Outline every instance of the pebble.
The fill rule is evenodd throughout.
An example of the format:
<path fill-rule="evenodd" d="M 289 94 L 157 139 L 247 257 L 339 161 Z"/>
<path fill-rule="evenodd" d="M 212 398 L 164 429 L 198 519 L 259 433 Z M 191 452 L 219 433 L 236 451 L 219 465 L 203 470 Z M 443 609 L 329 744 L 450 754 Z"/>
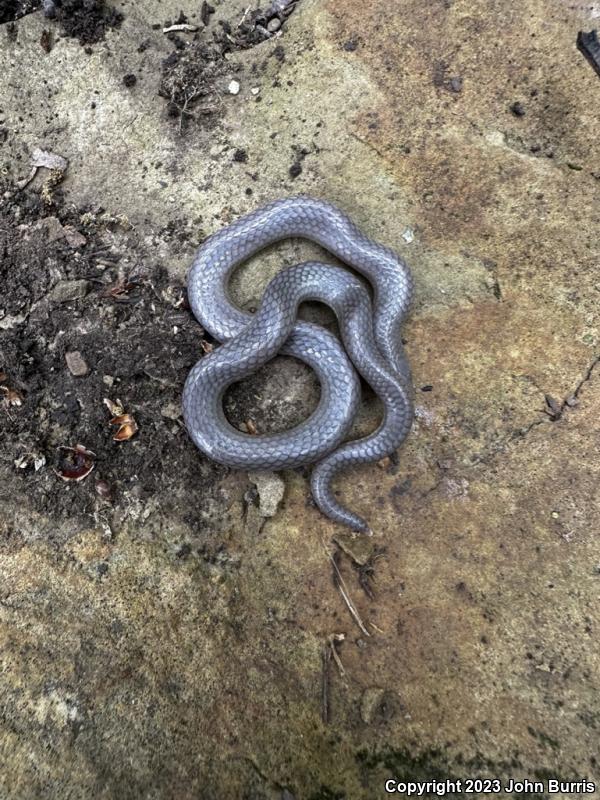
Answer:
<path fill-rule="evenodd" d="M 265 471 L 260 471 L 249 472 L 249 480 L 256 485 L 259 499 L 259 513 L 264 517 L 271 517 L 275 515 L 283 498 L 285 489 L 285 485 L 283 480 L 273 472 Z"/>
<path fill-rule="evenodd" d="M 407 227 L 402 234 L 402 237 L 406 242 L 410 244 L 414 241 L 414 232 L 412 228 L 408 227 Z"/>
<path fill-rule="evenodd" d="M 233 95 L 237 95 L 239 93 L 240 89 L 240 85 L 238 81 L 234 80 L 233 80 L 229 83 L 228 88 L 228 92 Z"/>
<path fill-rule="evenodd" d="M 267 30 L 271 33 L 278 31 L 281 27 L 281 22 L 276 16 L 268 22 L 267 26 Z"/>
<path fill-rule="evenodd" d="M 89 368 L 83 357 L 79 351 L 72 351 L 65 354 L 65 359 L 69 370 L 73 376 L 82 377 L 88 374 Z"/>
<path fill-rule="evenodd" d="M 69 281 L 67 280 L 60 280 L 47 295 L 48 299 L 55 302 L 66 302 L 76 300 L 85 297 L 89 290 L 90 285 L 88 281 L 83 279 Z"/>
<path fill-rule="evenodd" d="M 251 90 L 250 90 L 253 95 L 258 95 L 260 92 L 260 87 L 252 87 Z"/>
<path fill-rule="evenodd" d="M 78 231 L 72 226 L 68 225 L 63 227 L 63 235 L 67 242 L 72 248 L 76 248 L 84 246 L 87 242 L 86 237 Z"/>
<path fill-rule="evenodd" d="M 38 223 L 38 226 L 46 229 L 49 243 L 61 239 L 64 235 L 64 229 L 57 217 L 50 216 L 45 218 Z"/>

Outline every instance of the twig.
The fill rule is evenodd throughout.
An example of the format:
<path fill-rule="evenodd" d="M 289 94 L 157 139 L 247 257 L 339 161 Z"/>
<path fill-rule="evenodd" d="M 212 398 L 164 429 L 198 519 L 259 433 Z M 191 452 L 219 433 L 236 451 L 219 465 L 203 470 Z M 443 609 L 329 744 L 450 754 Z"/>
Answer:
<path fill-rule="evenodd" d="M 243 15 L 238 24 L 238 29 L 243 24 L 245 20 L 251 9 L 251 6 L 248 6 L 244 12 Z"/>
<path fill-rule="evenodd" d="M 322 655 L 322 690 L 321 694 L 322 704 L 322 719 L 325 724 L 329 724 L 330 714 L 330 699 L 329 695 L 330 683 L 330 665 L 332 648 L 328 644 L 323 646 Z"/>
<path fill-rule="evenodd" d="M 361 631 L 367 636 L 371 635 L 366 628 L 354 604 L 349 595 L 349 593 L 343 578 L 333 555 L 327 551 L 326 551 L 334 569 L 337 587 L 338 588 L 343 599 Z"/>
<path fill-rule="evenodd" d="M 163 34 L 176 31 L 181 32 L 194 32 L 198 31 L 198 27 L 192 24 L 186 23 L 181 23 L 179 24 L 174 24 L 168 27 L 163 28 Z"/>
<path fill-rule="evenodd" d="M 337 650 L 337 643 L 345 641 L 345 634 L 341 633 L 342 634 L 331 634 L 328 638 L 329 643 L 331 650 L 331 654 L 335 661 L 341 676 L 341 677 L 345 677 L 345 671 Z"/>

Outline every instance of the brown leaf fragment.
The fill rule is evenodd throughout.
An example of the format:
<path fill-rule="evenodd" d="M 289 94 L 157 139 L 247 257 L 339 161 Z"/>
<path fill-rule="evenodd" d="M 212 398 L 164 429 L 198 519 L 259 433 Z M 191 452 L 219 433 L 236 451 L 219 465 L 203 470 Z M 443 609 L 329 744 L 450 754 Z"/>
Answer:
<path fill-rule="evenodd" d="M 117 431 L 113 437 L 113 440 L 118 441 L 126 441 L 132 438 L 138 430 L 138 427 L 136 422 L 132 415 L 125 413 L 111 419 L 109 424 L 119 426 Z"/>
<path fill-rule="evenodd" d="M 4 395 L 4 402 L 7 406 L 11 407 L 18 407 L 22 406 L 23 402 L 23 398 L 21 394 L 16 390 L 8 386 L 2 385 L 0 389 Z"/>
<path fill-rule="evenodd" d="M 125 298 L 128 294 L 138 283 L 120 276 L 114 285 L 109 286 L 103 293 L 103 296 L 115 299 L 120 299 Z"/>
<path fill-rule="evenodd" d="M 43 29 L 40 38 L 40 44 L 43 50 L 47 53 L 51 51 L 53 43 L 51 31 L 47 29 Z"/>

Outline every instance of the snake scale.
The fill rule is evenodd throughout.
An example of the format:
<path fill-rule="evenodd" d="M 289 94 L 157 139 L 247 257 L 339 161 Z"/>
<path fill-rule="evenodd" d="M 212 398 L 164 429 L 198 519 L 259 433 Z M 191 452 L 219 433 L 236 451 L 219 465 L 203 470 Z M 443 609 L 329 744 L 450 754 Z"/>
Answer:
<path fill-rule="evenodd" d="M 342 506 L 336 499 L 331 485 L 338 472 L 346 467 L 378 460 L 394 451 L 409 433 L 413 417 L 411 377 L 399 330 L 412 296 L 412 279 L 406 264 L 396 253 L 364 236 L 344 212 L 330 203 L 307 196 L 295 196 L 270 203 L 246 215 L 206 239 L 197 252 L 188 276 L 188 298 L 196 319 L 222 345 L 198 361 L 187 378 L 183 395 L 184 420 L 195 445 L 212 460 L 238 469 L 281 469 L 316 463 L 310 480 L 314 500 L 324 514 L 358 532 L 371 532 L 363 518 Z M 321 385 L 321 398 L 311 417 L 286 432 L 261 435 L 244 434 L 228 423 L 221 404 L 226 387 L 248 376 L 279 353 L 305 361 L 315 372 Z M 236 267 L 261 249 L 288 236 L 311 239 L 369 280 L 374 291 L 373 300 L 364 282 L 352 271 L 313 260 L 282 269 L 267 286 L 259 309 L 253 316 L 234 306 L 228 295 L 228 280 Z M 360 403 L 359 371 L 383 402 L 383 420 L 376 431 L 361 439 L 345 442 Z M 297 319 L 298 306 L 309 299 L 329 304 L 337 316 L 342 342 L 321 326 Z"/>

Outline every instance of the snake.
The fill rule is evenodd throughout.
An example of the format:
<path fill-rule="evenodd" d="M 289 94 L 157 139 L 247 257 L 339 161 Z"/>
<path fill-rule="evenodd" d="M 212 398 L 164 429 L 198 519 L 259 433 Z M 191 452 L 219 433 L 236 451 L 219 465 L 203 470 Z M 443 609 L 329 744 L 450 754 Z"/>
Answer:
<path fill-rule="evenodd" d="M 274 471 L 314 464 L 310 487 L 316 505 L 326 516 L 358 533 L 372 534 L 367 521 L 338 501 L 333 486 L 336 476 L 345 468 L 381 460 L 395 451 L 410 432 L 414 413 L 411 374 L 400 331 L 410 305 L 413 289 L 412 275 L 404 260 L 391 249 L 365 236 L 345 212 L 327 201 L 301 194 L 274 201 L 246 214 L 208 237 L 197 250 L 187 278 L 188 303 L 197 321 L 220 345 L 197 362 L 188 375 L 183 392 L 183 418 L 194 445 L 212 460 L 235 469 Z M 317 407 L 307 419 L 287 431 L 254 435 L 237 429 L 227 420 L 222 406 L 226 388 L 248 377 L 277 355 L 288 355 L 305 362 L 315 373 L 322 389 Z M 251 314 L 234 305 L 228 290 L 231 275 L 239 265 L 271 244 L 290 237 L 308 239 L 324 248 L 345 266 L 312 260 L 282 268 L 268 284 L 256 312 Z M 361 402 L 360 374 L 383 402 L 383 418 L 375 432 L 355 440 L 346 441 Z M 328 304 L 337 317 L 340 339 L 321 325 L 298 319 L 298 307 L 307 300 Z"/>

